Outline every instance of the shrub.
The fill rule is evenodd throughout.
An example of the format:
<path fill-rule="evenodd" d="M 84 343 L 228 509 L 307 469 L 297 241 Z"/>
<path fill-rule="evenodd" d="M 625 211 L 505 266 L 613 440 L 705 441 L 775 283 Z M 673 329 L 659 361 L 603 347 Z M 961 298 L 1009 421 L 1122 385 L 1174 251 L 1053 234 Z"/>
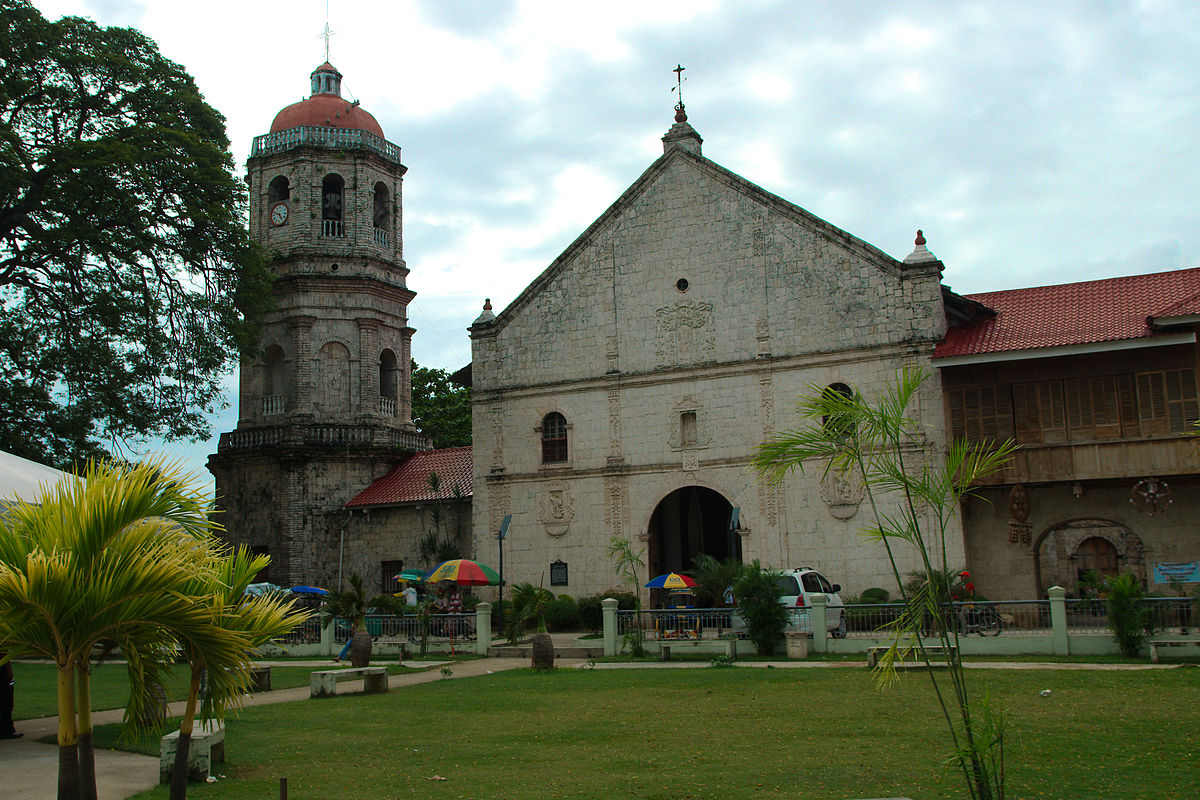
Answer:
<path fill-rule="evenodd" d="M 1110 627 L 1123 655 L 1131 658 L 1137 656 L 1147 635 L 1148 610 L 1144 602 L 1145 590 L 1132 574 L 1126 573 L 1107 580 L 1104 584 L 1105 606 Z"/>
<path fill-rule="evenodd" d="M 580 599 L 577 604 L 577 608 L 582 627 L 594 634 L 599 633 L 603 626 L 602 595 L 589 595 Z"/>
<path fill-rule="evenodd" d="M 864 604 L 885 604 L 889 602 L 890 594 L 887 590 L 877 587 L 872 587 L 863 591 L 860 598 L 860 602 Z"/>
<path fill-rule="evenodd" d="M 773 653 L 789 619 L 789 612 L 779 601 L 782 591 L 777 583 L 781 575 L 777 571 L 764 569 L 756 559 L 743 570 L 734 583 L 733 590 L 739 613 L 746 623 L 748 632 L 760 655 L 769 655 Z"/>
<path fill-rule="evenodd" d="M 545 613 L 546 624 L 549 631 L 558 632 L 578 630 L 581 626 L 579 611 L 576 603 L 569 595 L 561 595 L 547 605 Z"/>

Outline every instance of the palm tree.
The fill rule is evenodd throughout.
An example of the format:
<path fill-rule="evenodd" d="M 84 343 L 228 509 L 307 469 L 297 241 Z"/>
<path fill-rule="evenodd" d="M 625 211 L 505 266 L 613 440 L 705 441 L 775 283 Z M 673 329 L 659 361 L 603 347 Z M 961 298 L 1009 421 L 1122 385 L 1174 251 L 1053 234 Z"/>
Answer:
<path fill-rule="evenodd" d="M 278 595 L 246 596 L 245 591 L 257 573 L 270 564 L 268 555 L 255 556 L 244 545 L 232 551 L 216 550 L 217 567 L 209 573 L 196 579 L 187 592 L 199 598 L 209 611 L 210 626 L 238 632 L 245 641 L 238 646 L 224 646 L 220 643 L 196 639 L 189 635 L 179 635 L 179 644 L 190 670 L 189 690 L 182 719 L 170 789 L 170 800 L 185 800 L 187 787 L 187 767 L 197 706 L 203 719 L 223 719 L 228 710 L 239 705 L 249 684 L 254 649 L 273 638 L 286 634 L 306 618 L 309 612 L 295 609 L 288 600 Z M 206 690 L 201 702 L 200 689 L 207 676 Z"/>
<path fill-rule="evenodd" d="M 706 608 L 726 607 L 725 596 L 726 592 L 734 583 L 743 569 L 742 563 L 736 558 L 731 556 L 720 562 L 710 554 L 700 553 L 693 558 L 693 566 L 686 573 L 698 582 L 695 589 L 697 607 Z"/>
<path fill-rule="evenodd" d="M 511 601 L 506 611 L 506 624 L 510 643 L 515 643 L 530 622 L 537 622 L 537 633 L 547 633 L 545 618 L 546 610 L 554 598 L 550 591 L 542 587 L 535 587 L 529 582 L 513 583 Z"/>
<path fill-rule="evenodd" d="M 213 626 L 207 609 L 180 590 L 191 581 L 212 571 L 210 503 L 176 465 L 153 461 L 137 465 L 89 462 L 83 475 L 66 478 L 42 497 L 40 506 L 17 504 L 0 521 L 0 649 L 54 660 L 58 675 L 59 799 L 90 800 L 96 795 L 91 739 L 90 660 L 93 647 L 102 643 L 119 648 L 129 663 L 132 699 L 125 720 L 133 721 L 151 696 L 148 688 L 158 680 L 179 635 L 187 635 L 209 647 L 236 647 L 247 641 L 241 634 Z"/>
<path fill-rule="evenodd" d="M 352 665 L 356 667 L 364 667 L 369 665 L 372 648 L 372 640 L 364 624 L 366 616 L 372 609 L 395 610 L 397 606 L 397 599 L 391 595 L 378 595 L 368 599 L 365 593 L 361 575 L 351 574 L 348 578 L 351 588 L 344 590 L 331 590 L 327 596 L 322 611 L 326 624 L 339 617 L 349 619 L 352 624 L 350 656 Z"/>

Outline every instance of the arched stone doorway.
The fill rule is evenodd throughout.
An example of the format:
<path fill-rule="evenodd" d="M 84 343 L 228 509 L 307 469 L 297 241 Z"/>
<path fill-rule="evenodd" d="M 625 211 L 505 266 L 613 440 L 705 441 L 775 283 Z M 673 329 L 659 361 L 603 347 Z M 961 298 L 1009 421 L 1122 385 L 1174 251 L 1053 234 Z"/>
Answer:
<path fill-rule="evenodd" d="M 731 556 L 741 561 L 741 537 L 729 529 L 732 510 L 732 504 L 719 493 L 706 487 L 688 486 L 672 492 L 660 501 L 650 519 L 648 529 L 648 569 L 651 577 L 668 572 L 681 572 L 690 568 L 696 555 L 704 552 L 722 562 Z"/>
<path fill-rule="evenodd" d="M 1035 547 L 1035 571 L 1040 596 L 1045 597 L 1048 587 L 1056 585 L 1064 587 L 1070 596 L 1076 595 L 1076 588 L 1084 574 L 1094 569 L 1102 579 L 1126 572 L 1131 573 L 1141 582 L 1145 582 L 1144 548 L 1141 539 L 1131 530 L 1122 524 L 1102 519 L 1084 519 L 1061 524 L 1049 530 L 1039 538 Z"/>

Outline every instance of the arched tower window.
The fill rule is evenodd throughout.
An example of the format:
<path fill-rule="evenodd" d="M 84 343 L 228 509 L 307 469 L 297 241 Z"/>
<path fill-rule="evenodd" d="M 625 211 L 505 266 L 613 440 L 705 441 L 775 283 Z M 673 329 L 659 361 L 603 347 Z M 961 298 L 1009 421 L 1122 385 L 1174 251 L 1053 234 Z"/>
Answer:
<path fill-rule="evenodd" d="M 396 416 L 396 405 L 398 377 L 398 361 L 394 352 L 386 348 L 381 354 L 379 375 L 380 413 L 389 416 Z"/>
<path fill-rule="evenodd" d="M 543 417 L 541 434 L 542 444 L 542 464 L 566 462 L 568 457 L 568 441 L 566 420 L 563 415 L 557 412 L 552 412 Z"/>
<path fill-rule="evenodd" d="M 264 381 L 262 394 L 263 410 L 264 415 L 280 414 L 286 412 L 286 399 L 288 379 L 285 355 L 281 347 L 272 344 L 264 353 L 264 370 L 263 375 Z"/>
<path fill-rule="evenodd" d="M 271 180 L 268 189 L 268 203 L 273 204 L 277 202 L 288 200 L 290 197 L 290 184 L 288 178 L 282 176 L 278 176 Z"/>
<path fill-rule="evenodd" d="M 319 69 L 311 74 L 312 87 L 312 94 L 331 94 L 340 96 L 340 81 L 341 75 L 335 69 Z"/>
<path fill-rule="evenodd" d="M 322 181 L 322 235 L 340 237 L 344 236 L 344 223 L 343 219 L 344 199 L 344 181 L 339 175 L 329 174 Z"/>
<path fill-rule="evenodd" d="M 390 212 L 390 194 L 386 185 L 382 182 L 377 182 L 374 187 L 373 200 L 373 230 L 375 243 L 386 246 L 388 242 L 388 235 L 387 231 Z"/>

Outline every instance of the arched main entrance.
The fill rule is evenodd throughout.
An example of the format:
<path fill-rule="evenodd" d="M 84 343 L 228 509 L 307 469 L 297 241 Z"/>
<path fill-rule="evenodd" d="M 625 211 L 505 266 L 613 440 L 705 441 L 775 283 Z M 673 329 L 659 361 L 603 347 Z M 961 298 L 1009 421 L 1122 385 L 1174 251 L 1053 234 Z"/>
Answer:
<path fill-rule="evenodd" d="M 729 529 L 732 507 L 731 503 L 718 492 L 704 487 L 690 486 L 673 491 L 660 501 L 651 517 L 648 528 L 649 539 L 648 568 L 651 577 L 668 572 L 681 572 L 690 568 L 696 555 L 704 552 L 722 562 L 731 556 L 741 560 L 740 537 Z"/>
<path fill-rule="evenodd" d="M 1142 540 L 1131 530 L 1120 523 L 1103 519 L 1084 519 L 1058 525 L 1041 536 L 1035 546 L 1035 573 L 1040 594 L 1044 598 L 1047 588 L 1054 585 L 1064 586 L 1073 597 L 1080 582 L 1088 572 L 1094 571 L 1100 579 L 1114 576 L 1120 572 L 1132 572 L 1141 582 L 1146 579 Z"/>

